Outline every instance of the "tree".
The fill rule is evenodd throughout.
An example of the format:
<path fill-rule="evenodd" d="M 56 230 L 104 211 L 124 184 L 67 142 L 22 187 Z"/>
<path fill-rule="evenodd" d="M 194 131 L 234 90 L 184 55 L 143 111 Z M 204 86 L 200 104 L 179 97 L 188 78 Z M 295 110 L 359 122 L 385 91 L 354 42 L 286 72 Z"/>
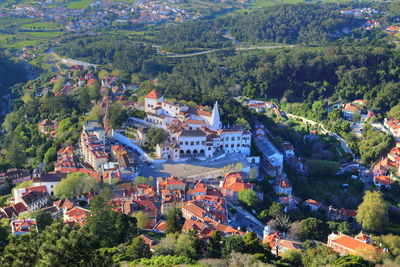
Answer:
<path fill-rule="evenodd" d="M 71 198 L 76 197 L 84 193 L 89 192 L 96 189 L 96 179 L 84 173 L 77 172 L 79 173 L 72 173 L 68 174 L 66 178 L 64 179 L 54 187 L 54 193 L 56 197 L 61 198 Z"/>
<path fill-rule="evenodd" d="M 136 219 L 120 213 L 112 211 L 109 202 L 111 198 L 111 189 L 105 188 L 102 192 L 94 197 L 90 203 L 91 216 L 88 219 L 86 226 L 96 247 L 112 247 L 131 239 L 137 234 Z"/>
<path fill-rule="evenodd" d="M 45 228 L 52 224 L 53 220 L 52 216 L 48 213 L 42 210 L 37 210 L 39 211 L 35 211 L 30 214 L 29 217 L 36 220 L 37 225 L 39 232 L 43 231 Z"/>
<path fill-rule="evenodd" d="M 65 82 L 65 78 L 62 77 L 58 79 L 54 84 L 53 88 L 53 92 L 56 93 L 60 91 L 63 87 Z"/>
<path fill-rule="evenodd" d="M 244 189 L 238 193 L 238 199 L 248 207 L 253 207 L 257 201 L 258 199 L 254 190 L 250 189 Z"/>
<path fill-rule="evenodd" d="M 148 130 L 148 134 L 147 135 L 148 141 L 151 146 L 155 146 L 158 144 L 164 143 L 168 136 L 168 133 L 164 130 L 160 128 L 154 127 L 153 127 Z"/>
<path fill-rule="evenodd" d="M 87 121 L 92 121 L 101 122 L 102 116 L 103 118 L 103 113 L 102 108 L 98 105 L 94 105 L 89 113 L 87 117 Z"/>
<path fill-rule="evenodd" d="M 151 177 L 145 178 L 147 177 L 138 176 L 136 177 L 135 178 L 135 179 L 133 183 L 134 186 L 141 185 L 153 185 L 154 178 L 150 176 Z"/>
<path fill-rule="evenodd" d="M 109 115 L 108 119 L 111 127 L 115 129 L 116 129 L 122 126 L 122 124 L 126 121 L 128 117 L 127 113 L 125 109 L 123 109 L 122 105 L 121 105 L 117 103 L 114 103 L 110 106 L 109 111 Z"/>
<path fill-rule="evenodd" d="M 228 257 L 232 252 L 244 252 L 245 242 L 244 244 L 243 238 L 242 236 L 236 235 L 232 235 L 225 237 L 223 240 L 223 245 L 222 254 L 224 258 Z"/>
<path fill-rule="evenodd" d="M 99 79 L 102 80 L 106 79 L 109 75 L 109 72 L 108 71 L 103 69 L 104 70 L 101 70 L 98 74 Z"/>
<path fill-rule="evenodd" d="M 141 211 L 140 211 L 134 215 L 137 221 L 137 227 L 140 229 L 144 229 L 146 228 L 149 221 L 149 217 L 148 214 Z"/>
<path fill-rule="evenodd" d="M 326 224 L 326 223 L 318 219 L 310 217 L 301 221 L 300 222 L 300 228 L 297 234 L 299 240 L 304 241 L 307 239 L 313 239 L 321 241 L 326 239 L 328 232 L 329 234 L 329 229 Z"/>
<path fill-rule="evenodd" d="M 268 215 L 271 217 L 276 218 L 278 215 L 283 214 L 284 210 L 284 208 L 282 204 L 274 201 L 273 200 L 272 204 L 268 210 Z"/>
<path fill-rule="evenodd" d="M 247 232 L 243 237 L 244 245 L 245 245 L 244 250 L 245 253 L 254 254 L 259 253 L 263 253 L 264 251 L 264 249 L 260 242 L 260 241 L 257 236 L 254 232 L 250 231 L 251 232 Z"/>
<path fill-rule="evenodd" d="M 317 247 L 309 249 L 304 252 L 302 257 L 302 261 L 303 265 L 309 267 L 313 267 L 326 266 L 334 262 L 338 257 L 337 253 L 332 249 L 326 246 L 321 245 Z"/>
<path fill-rule="evenodd" d="M 310 173 L 315 174 L 332 174 L 337 173 L 340 169 L 340 163 L 335 161 L 317 160 L 307 160 L 305 163 L 307 169 Z"/>
<path fill-rule="evenodd" d="M 356 218 L 357 222 L 362 225 L 363 229 L 374 232 L 382 232 L 387 225 L 388 221 L 388 205 L 384 199 L 382 193 L 379 191 L 372 192 L 367 190 L 363 198 L 363 202 L 358 206 Z"/>
<path fill-rule="evenodd" d="M 365 260 L 360 256 L 354 255 L 347 255 L 340 257 L 329 266 L 336 267 L 372 267 L 375 265 L 374 264 Z"/>
<path fill-rule="evenodd" d="M 400 104 L 396 104 L 398 105 L 393 106 L 387 114 L 387 117 L 390 118 L 394 118 L 398 120 L 400 120 Z"/>
<path fill-rule="evenodd" d="M 218 231 L 214 231 L 209 239 L 207 250 L 208 252 L 207 256 L 211 258 L 220 258 L 221 256 L 221 245 L 222 241 L 220 232 Z"/>
<path fill-rule="evenodd" d="M 241 126 L 245 129 L 250 130 L 251 127 L 249 122 L 246 120 L 242 118 L 238 118 L 235 122 L 235 124 L 237 124 Z"/>
<path fill-rule="evenodd" d="M 137 237 L 132 240 L 131 244 L 126 247 L 126 251 L 125 255 L 127 256 L 129 260 L 133 260 L 143 258 L 150 258 L 151 256 L 151 252 L 149 247 L 144 241 L 141 237 Z"/>
<path fill-rule="evenodd" d="M 167 216 L 167 226 L 166 233 L 176 233 L 181 231 L 182 226 L 184 222 L 184 218 L 183 218 L 181 209 L 175 207 L 175 208 L 169 210 Z"/>
<path fill-rule="evenodd" d="M 282 256 L 282 260 L 285 262 L 289 263 L 289 265 L 295 267 L 302 266 L 302 255 L 300 250 L 296 249 L 289 249 L 289 250 L 285 252 Z"/>
<path fill-rule="evenodd" d="M 46 152 L 44 156 L 44 163 L 48 164 L 52 162 L 56 159 L 57 153 L 56 148 L 52 147 L 50 148 L 46 151 Z"/>
<path fill-rule="evenodd" d="M 94 84 L 88 88 L 88 92 L 90 99 L 95 100 L 100 100 L 102 96 L 101 94 L 100 87 L 97 81 Z"/>

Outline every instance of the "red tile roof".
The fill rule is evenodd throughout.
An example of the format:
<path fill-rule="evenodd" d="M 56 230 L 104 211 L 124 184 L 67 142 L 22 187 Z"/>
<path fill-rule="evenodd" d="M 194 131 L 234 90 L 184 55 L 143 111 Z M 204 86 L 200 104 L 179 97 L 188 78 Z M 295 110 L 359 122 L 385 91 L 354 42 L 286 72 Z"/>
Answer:
<path fill-rule="evenodd" d="M 162 97 L 163 95 L 155 90 L 153 89 L 152 91 L 145 96 L 145 98 L 158 99 Z"/>
<path fill-rule="evenodd" d="M 383 185 L 390 185 L 391 183 L 391 178 L 389 176 L 385 176 L 381 175 L 382 176 L 375 176 L 374 178 L 375 182 Z"/>

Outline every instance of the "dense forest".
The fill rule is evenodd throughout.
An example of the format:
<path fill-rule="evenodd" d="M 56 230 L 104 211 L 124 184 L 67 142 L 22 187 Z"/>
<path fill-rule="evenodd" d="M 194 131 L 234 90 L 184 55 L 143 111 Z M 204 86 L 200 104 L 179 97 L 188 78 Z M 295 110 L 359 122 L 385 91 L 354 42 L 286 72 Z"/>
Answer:
<path fill-rule="evenodd" d="M 0 50 L 0 96 L 4 95 L 4 94 L 8 93 L 8 88 L 13 85 L 26 79 L 26 74 L 22 65 L 22 64 L 14 62 L 7 57 Z"/>
<path fill-rule="evenodd" d="M 65 42 L 60 48 L 56 49 L 56 52 L 63 56 L 67 56 L 73 58 L 79 58 L 94 64 L 107 64 L 112 63 L 113 68 L 123 70 L 129 72 L 138 72 L 143 71 L 144 73 L 153 74 L 158 72 L 160 65 L 154 58 L 157 52 L 152 47 L 130 41 L 128 38 L 121 36 L 116 37 L 110 36 L 101 36 L 99 37 L 88 37 L 69 40 L 65 40 Z"/>
<path fill-rule="evenodd" d="M 248 43 L 266 42 L 294 44 L 315 44 L 322 45 L 336 40 L 346 34 L 343 34 L 353 28 L 360 27 L 366 20 L 343 15 L 339 12 L 341 8 L 348 8 L 349 6 L 332 4 L 326 5 L 303 4 L 301 5 L 280 5 L 265 9 L 258 10 L 245 13 L 236 14 L 213 20 L 209 20 L 197 22 L 189 22 L 177 25 L 170 25 L 161 29 L 156 35 L 156 40 L 171 49 L 175 49 L 185 47 L 224 47 L 232 45 L 231 41 L 223 38 L 223 33 L 227 32 L 240 41 Z"/>

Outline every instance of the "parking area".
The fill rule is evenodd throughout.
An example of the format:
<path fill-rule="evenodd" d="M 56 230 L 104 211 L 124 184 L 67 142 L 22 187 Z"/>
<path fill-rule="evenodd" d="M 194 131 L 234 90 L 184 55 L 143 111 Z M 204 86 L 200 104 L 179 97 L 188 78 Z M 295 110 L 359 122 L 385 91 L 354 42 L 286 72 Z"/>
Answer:
<path fill-rule="evenodd" d="M 229 165 L 235 164 L 243 161 L 243 156 L 236 154 L 227 154 L 224 158 L 216 160 L 193 160 L 191 159 L 187 161 L 178 163 L 169 162 L 163 163 L 154 163 L 151 168 L 146 168 L 142 169 L 141 176 L 166 177 L 172 176 L 183 177 L 198 176 L 205 177 L 210 176 L 212 177 L 219 176 L 220 169 L 225 167 Z"/>

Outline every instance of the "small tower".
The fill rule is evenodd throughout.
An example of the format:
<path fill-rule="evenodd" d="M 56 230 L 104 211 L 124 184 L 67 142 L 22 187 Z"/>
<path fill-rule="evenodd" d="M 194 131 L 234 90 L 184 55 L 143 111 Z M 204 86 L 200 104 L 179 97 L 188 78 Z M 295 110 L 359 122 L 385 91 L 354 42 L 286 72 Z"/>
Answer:
<path fill-rule="evenodd" d="M 221 122 L 220 117 L 218 106 L 218 102 L 216 100 L 212 113 L 211 120 L 210 125 L 211 123 L 211 128 L 214 130 L 220 130 L 222 126 Z"/>

